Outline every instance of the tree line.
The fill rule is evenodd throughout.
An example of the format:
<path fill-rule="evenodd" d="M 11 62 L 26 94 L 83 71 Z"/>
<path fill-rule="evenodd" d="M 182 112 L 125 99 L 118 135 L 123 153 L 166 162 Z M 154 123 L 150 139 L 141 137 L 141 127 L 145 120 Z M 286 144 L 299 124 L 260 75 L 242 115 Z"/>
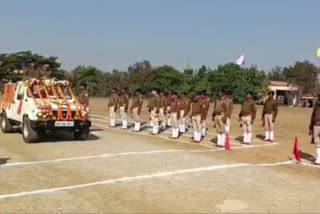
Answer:
<path fill-rule="evenodd" d="M 249 68 L 241 68 L 238 64 L 230 63 L 220 65 L 213 69 L 204 65 L 197 69 L 194 69 L 189 66 L 182 72 L 170 65 L 154 66 L 147 60 L 137 62 L 130 66 L 124 71 L 115 69 L 111 72 L 106 72 L 93 66 L 79 66 L 69 71 L 62 69 L 57 57 L 52 56 L 46 57 L 30 51 L 21 52 L 6 54 L 0 54 L 0 81 L 4 82 L 9 79 L 15 81 L 20 80 L 22 75 L 18 75 L 13 71 L 24 69 L 29 62 L 34 62 L 39 66 L 45 64 L 49 64 L 52 70 L 52 75 L 58 79 L 64 79 L 69 80 L 76 92 L 80 83 L 87 83 L 89 92 L 91 96 L 108 96 L 111 92 L 112 88 L 117 88 L 128 87 L 131 92 L 139 88 L 146 95 L 153 89 L 157 89 L 161 91 L 168 92 L 187 93 L 190 97 L 194 96 L 197 92 L 205 91 L 214 98 L 219 90 L 223 90 L 227 93 L 233 93 L 234 103 L 241 103 L 248 92 L 252 93 L 256 99 L 261 99 L 266 95 L 267 91 L 268 81 L 272 80 L 285 81 L 299 85 L 299 94 L 313 94 L 320 88 L 318 80 L 319 68 L 315 65 L 307 61 L 297 62 L 293 65 L 282 67 L 277 66 L 269 72 L 258 69 L 256 65 Z"/>

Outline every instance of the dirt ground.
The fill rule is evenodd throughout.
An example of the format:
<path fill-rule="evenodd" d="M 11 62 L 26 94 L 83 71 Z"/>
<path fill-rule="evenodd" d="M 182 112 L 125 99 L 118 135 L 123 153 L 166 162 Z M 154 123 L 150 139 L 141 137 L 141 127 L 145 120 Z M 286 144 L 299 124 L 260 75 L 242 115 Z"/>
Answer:
<path fill-rule="evenodd" d="M 237 118 L 240 106 L 235 106 L 232 120 L 231 135 L 231 153 L 214 146 L 215 131 L 208 116 L 209 134 L 200 145 L 191 143 L 191 132 L 182 136 L 177 140 L 168 139 L 170 129 L 156 136 L 149 135 L 150 131 L 145 123 L 142 133 L 135 133 L 129 130 L 124 131 L 119 128 L 109 128 L 107 109 L 107 98 L 91 98 L 90 103 L 93 126 L 89 141 L 74 141 L 72 135 L 61 133 L 55 133 L 43 142 L 32 144 L 24 144 L 20 133 L 4 134 L 0 133 L 0 172 L 0 213 L 32 212 L 47 213 L 205 213 L 319 213 L 320 187 L 320 169 L 309 164 L 314 154 L 314 145 L 311 145 L 308 130 L 311 109 L 280 107 L 276 128 L 276 142 L 270 145 L 263 142 L 260 137 L 264 132 L 260 119 L 262 110 L 259 106 L 257 119 L 254 126 L 254 140 L 251 146 L 241 145 L 238 140 L 242 133 Z M 291 161 L 295 135 L 299 140 L 303 164 L 297 164 Z M 143 118 L 146 122 L 149 116 L 144 112 Z"/>

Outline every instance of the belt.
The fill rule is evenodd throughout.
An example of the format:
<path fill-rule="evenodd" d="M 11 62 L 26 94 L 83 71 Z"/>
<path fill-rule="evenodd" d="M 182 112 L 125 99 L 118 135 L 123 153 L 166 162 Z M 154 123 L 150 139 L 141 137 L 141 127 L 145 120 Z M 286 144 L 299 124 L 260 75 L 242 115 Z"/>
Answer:
<path fill-rule="evenodd" d="M 251 116 L 253 114 L 251 113 L 243 113 L 240 115 L 245 116 Z"/>
<path fill-rule="evenodd" d="M 226 114 L 224 113 L 216 113 L 215 115 L 217 116 L 224 115 Z"/>
<path fill-rule="evenodd" d="M 320 126 L 320 122 L 316 122 L 315 121 L 314 126 Z"/>
<path fill-rule="evenodd" d="M 275 112 L 265 112 L 265 114 L 273 114 Z"/>

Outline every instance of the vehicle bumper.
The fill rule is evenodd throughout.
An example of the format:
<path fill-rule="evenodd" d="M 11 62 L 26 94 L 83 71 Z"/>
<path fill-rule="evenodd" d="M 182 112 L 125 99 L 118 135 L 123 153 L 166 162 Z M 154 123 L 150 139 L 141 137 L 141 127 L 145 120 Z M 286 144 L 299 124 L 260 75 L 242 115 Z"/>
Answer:
<path fill-rule="evenodd" d="M 55 121 L 51 121 L 52 120 L 48 121 L 30 121 L 31 127 L 35 129 L 39 129 L 54 130 L 70 131 L 71 132 L 77 130 L 79 130 L 84 127 L 91 127 L 91 121 L 74 121 L 74 126 L 72 127 L 56 127 L 55 125 Z"/>

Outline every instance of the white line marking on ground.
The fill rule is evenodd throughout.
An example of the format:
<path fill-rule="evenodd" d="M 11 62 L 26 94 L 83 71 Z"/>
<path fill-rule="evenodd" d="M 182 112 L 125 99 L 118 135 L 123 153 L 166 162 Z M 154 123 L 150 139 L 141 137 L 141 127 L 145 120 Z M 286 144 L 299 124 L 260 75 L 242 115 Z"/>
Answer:
<path fill-rule="evenodd" d="M 142 151 L 132 152 L 112 153 L 108 153 L 96 155 L 84 156 L 77 157 L 63 158 L 58 159 L 42 160 L 36 161 L 16 162 L 8 163 L 1 166 L 2 167 L 9 167 L 16 166 L 31 165 L 49 163 L 59 162 L 72 161 L 78 160 L 95 159 L 112 157 L 121 156 L 142 155 L 154 154 L 165 153 L 183 152 L 190 153 L 214 152 L 223 150 L 225 149 L 221 149 L 201 150 L 177 150 L 171 149 L 173 150 L 162 150 Z"/>
<path fill-rule="evenodd" d="M 110 184 L 118 182 L 128 182 L 136 180 L 148 179 L 152 178 L 163 177 L 181 174 L 192 173 L 197 172 L 210 171 L 222 169 L 234 168 L 248 166 L 274 166 L 271 164 L 266 165 L 260 164 L 256 165 L 254 164 L 238 163 L 240 164 L 220 165 L 216 165 L 205 167 L 186 169 L 173 171 L 154 173 L 156 174 L 151 174 L 129 177 L 124 177 L 120 178 L 94 182 L 90 183 L 74 185 L 54 188 L 36 190 L 24 192 L 16 193 L 12 193 L 0 195 L 0 200 L 11 198 L 15 198 L 20 197 L 40 194 L 51 193 L 62 191 L 77 189 L 95 186 L 99 185 L 103 185 Z M 287 164 L 288 164 L 287 160 L 286 162 L 280 163 L 275 163 L 276 165 Z"/>

